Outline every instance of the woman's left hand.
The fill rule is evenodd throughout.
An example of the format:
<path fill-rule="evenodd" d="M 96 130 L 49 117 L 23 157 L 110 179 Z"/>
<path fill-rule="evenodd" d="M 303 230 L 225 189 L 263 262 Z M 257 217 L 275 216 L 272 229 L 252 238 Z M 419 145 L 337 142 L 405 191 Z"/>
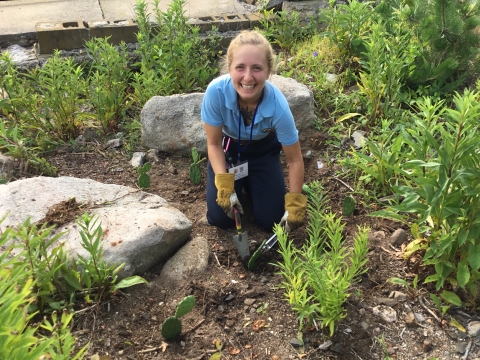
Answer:
<path fill-rule="evenodd" d="M 284 227 L 285 231 L 288 233 L 293 230 L 299 227 L 303 224 L 307 203 L 307 198 L 305 195 L 296 193 L 287 193 L 285 196 L 285 213 L 280 222 L 280 225 Z"/>

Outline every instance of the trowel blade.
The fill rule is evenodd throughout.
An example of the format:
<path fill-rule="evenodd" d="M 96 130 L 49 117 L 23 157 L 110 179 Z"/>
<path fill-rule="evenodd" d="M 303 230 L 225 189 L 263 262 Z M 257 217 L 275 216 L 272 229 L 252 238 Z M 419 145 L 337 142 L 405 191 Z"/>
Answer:
<path fill-rule="evenodd" d="M 248 236 L 247 232 L 243 232 L 242 234 L 234 235 L 233 239 L 236 247 L 239 253 L 241 258 L 244 263 L 248 263 L 249 257 L 250 259 L 250 254 L 248 240 Z"/>

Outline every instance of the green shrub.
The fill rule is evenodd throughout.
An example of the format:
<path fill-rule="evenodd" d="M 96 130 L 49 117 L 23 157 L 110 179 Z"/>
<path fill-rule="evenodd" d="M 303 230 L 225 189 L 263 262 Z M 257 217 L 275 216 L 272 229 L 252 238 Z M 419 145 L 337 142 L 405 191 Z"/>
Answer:
<path fill-rule="evenodd" d="M 410 159 L 402 166 L 408 176 L 409 184 L 392 187 L 397 195 L 404 199 L 401 203 L 386 210 L 371 214 L 389 217 L 406 221 L 411 219 L 402 213 L 412 213 L 418 216 L 411 229 L 416 239 L 411 250 L 422 250 L 423 243 L 427 243 L 423 264 L 434 266 L 435 274 L 426 278 L 425 282 L 435 282 L 437 291 L 446 286 L 446 282 L 466 290 L 471 297 L 470 301 L 474 303 L 477 296 L 477 283 L 480 278 L 480 261 L 478 256 L 480 249 L 480 211 L 480 181 L 480 154 L 478 148 L 480 137 L 478 117 L 480 112 L 480 105 L 477 93 L 466 90 L 463 95 L 456 93 L 454 97 L 454 106 L 442 108 L 440 104 L 432 103 L 428 100 L 418 106 L 420 110 L 410 128 L 404 131 Z"/>

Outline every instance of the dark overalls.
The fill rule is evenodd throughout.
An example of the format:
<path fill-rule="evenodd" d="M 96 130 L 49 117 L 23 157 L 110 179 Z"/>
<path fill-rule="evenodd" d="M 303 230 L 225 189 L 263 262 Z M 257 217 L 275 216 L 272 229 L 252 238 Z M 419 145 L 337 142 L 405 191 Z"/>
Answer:
<path fill-rule="evenodd" d="M 263 139 L 251 142 L 243 148 L 248 141 L 241 141 L 241 161 L 248 161 L 248 176 L 235 181 L 235 190 L 242 207 L 244 203 L 242 188 L 244 188 L 251 198 L 253 214 L 255 222 L 260 228 L 267 232 L 271 232 L 274 223 L 279 223 L 284 213 L 284 198 L 286 190 L 283 171 L 280 160 L 281 145 L 278 141 L 275 133 L 271 133 Z M 216 203 L 217 191 L 214 181 L 215 175 L 209 161 L 207 167 L 207 219 L 210 224 L 223 229 L 234 227 L 235 223 L 233 219 L 229 218 L 221 207 Z M 231 138 L 228 152 L 233 156 L 234 165 L 237 163 L 237 149 L 238 143 Z"/>

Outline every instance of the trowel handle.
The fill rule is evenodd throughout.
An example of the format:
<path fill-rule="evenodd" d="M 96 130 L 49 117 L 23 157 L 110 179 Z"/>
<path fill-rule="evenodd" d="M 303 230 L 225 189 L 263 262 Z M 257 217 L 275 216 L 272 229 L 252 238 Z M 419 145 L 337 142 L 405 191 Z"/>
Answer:
<path fill-rule="evenodd" d="M 234 205 L 233 209 L 234 217 L 238 234 L 241 235 L 242 233 L 241 215 L 240 213 Z"/>

